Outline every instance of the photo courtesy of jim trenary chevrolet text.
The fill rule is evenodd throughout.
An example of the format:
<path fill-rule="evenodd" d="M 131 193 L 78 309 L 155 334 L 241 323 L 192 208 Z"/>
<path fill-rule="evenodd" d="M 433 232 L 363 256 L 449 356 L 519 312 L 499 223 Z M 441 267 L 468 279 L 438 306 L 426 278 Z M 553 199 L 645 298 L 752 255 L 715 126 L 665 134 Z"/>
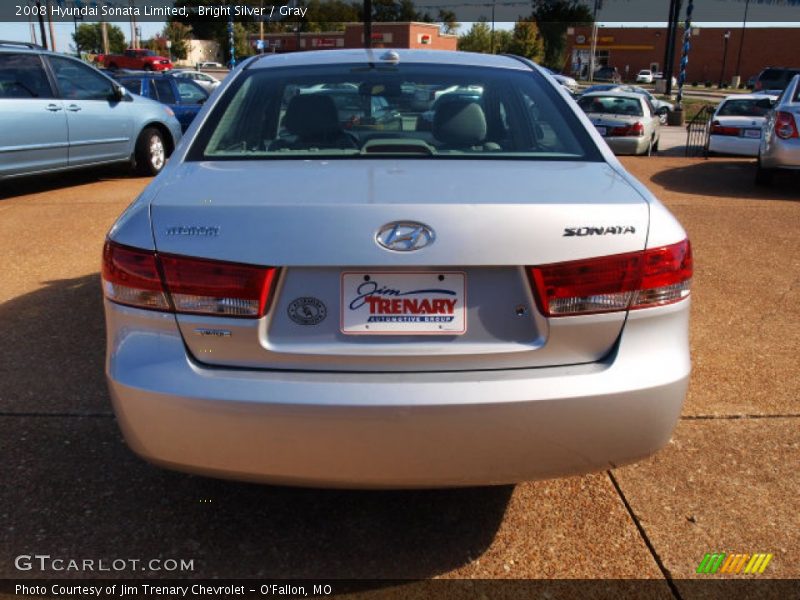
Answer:
<path fill-rule="evenodd" d="M 0 8 L 0 599 L 181 598 L 552 599 L 800 599 L 800 409 L 800 305 L 797 301 L 800 192 L 800 0 L 9 0 Z"/>

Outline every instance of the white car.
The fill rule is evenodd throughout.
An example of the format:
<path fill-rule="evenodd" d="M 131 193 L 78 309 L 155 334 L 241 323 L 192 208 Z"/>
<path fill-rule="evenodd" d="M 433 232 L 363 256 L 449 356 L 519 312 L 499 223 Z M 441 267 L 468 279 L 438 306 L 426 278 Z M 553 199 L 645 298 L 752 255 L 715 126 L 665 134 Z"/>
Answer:
<path fill-rule="evenodd" d="M 221 63 L 217 62 L 209 61 L 205 61 L 207 62 L 202 62 L 197 65 L 198 69 L 222 69 L 225 67 Z"/>
<path fill-rule="evenodd" d="M 712 116 L 709 132 L 708 153 L 747 156 L 757 156 L 763 133 L 766 117 L 777 97 L 760 94 L 737 94 L 728 96 L 721 102 Z"/>
<path fill-rule="evenodd" d="M 625 170 L 577 106 L 534 64 L 520 57 L 447 51 L 345 49 L 257 55 L 242 62 L 208 101 L 167 165 L 111 228 L 104 249 L 102 279 L 107 330 L 106 375 L 116 415 L 128 443 L 138 454 L 165 467 L 222 477 L 295 485 L 374 488 L 466 486 L 500 484 L 614 468 L 649 456 L 669 441 L 680 414 L 690 373 L 688 331 L 693 255 L 684 229 L 650 191 Z M 413 89 L 431 86 L 473 91 L 471 96 L 439 102 L 429 129 L 407 108 Z M 329 93 L 297 93 L 299 87 L 352 84 L 366 118 L 350 121 Z M 390 111 L 403 112 L 402 127 L 379 128 L 368 114 L 375 98 Z"/>
<path fill-rule="evenodd" d="M 639 71 L 636 77 L 636 83 L 653 83 L 654 79 L 654 73 L 650 70 L 644 69 Z"/>
<path fill-rule="evenodd" d="M 198 71 L 182 70 L 173 72 L 173 76 L 179 78 L 189 79 L 193 81 L 208 92 L 211 93 L 222 83 L 217 79 L 209 74 Z"/>

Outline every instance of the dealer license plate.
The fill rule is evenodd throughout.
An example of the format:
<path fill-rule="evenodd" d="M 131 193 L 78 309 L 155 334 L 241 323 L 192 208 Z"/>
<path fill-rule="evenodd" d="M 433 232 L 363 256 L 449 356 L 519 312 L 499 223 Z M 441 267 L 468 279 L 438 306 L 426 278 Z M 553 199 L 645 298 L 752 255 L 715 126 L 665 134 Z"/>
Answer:
<path fill-rule="evenodd" d="M 759 129 L 745 129 L 744 132 L 744 137 L 749 138 L 755 138 L 757 139 L 761 137 L 761 130 Z"/>
<path fill-rule="evenodd" d="M 361 272 L 344 272 L 341 276 L 341 331 L 346 334 L 401 335 L 459 335 L 466 332 L 466 276 L 464 272 L 397 272 L 365 271 Z"/>

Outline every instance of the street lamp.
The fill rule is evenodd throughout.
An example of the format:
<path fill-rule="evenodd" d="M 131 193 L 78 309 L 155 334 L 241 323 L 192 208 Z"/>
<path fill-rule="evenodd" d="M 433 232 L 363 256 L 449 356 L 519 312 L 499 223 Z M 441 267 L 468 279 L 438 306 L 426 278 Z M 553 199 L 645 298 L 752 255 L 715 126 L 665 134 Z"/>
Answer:
<path fill-rule="evenodd" d="M 730 30 L 725 32 L 723 39 L 723 47 L 722 66 L 720 74 L 719 83 L 719 88 L 723 87 L 725 67 L 726 65 L 727 51 L 729 39 L 731 34 Z"/>

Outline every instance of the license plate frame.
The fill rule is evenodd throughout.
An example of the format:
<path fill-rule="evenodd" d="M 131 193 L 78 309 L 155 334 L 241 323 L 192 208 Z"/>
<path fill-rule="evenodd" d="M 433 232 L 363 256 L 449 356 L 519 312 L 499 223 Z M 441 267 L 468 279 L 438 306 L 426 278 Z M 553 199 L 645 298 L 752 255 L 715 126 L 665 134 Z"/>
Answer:
<path fill-rule="evenodd" d="M 458 336 L 467 332 L 467 279 L 465 271 L 408 271 L 352 270 L 342 272 L 340 279 L 340 332 L 345 335 L 403 335 L 418 336 L 441 335 Z"/>
<path fill-rule="evenodd" d="M 751 128 L 749 129 L 744 129 L 743 133 L 743 137 L 749 139 L 761 139 L 761 129 L 755 129 Z"/>

